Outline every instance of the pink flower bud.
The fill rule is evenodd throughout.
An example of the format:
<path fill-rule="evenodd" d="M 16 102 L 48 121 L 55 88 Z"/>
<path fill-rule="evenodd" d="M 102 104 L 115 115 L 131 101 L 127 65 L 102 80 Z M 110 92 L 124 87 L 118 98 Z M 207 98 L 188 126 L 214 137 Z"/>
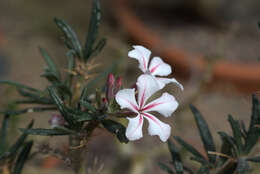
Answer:
<path fill-rule="evenodd" d="M 112 73 L 110 73 L 107 78 L 106 91 L 106 98 L 109 100 L 113 98 L 114 96 L 114 89 L 113 91 L 114 87 L 115 79 Z"/>
<path fill-rule="evenodd" d="M 116 80 L 116 86 L 114 90 L 114 94 L 116 94 L 120 89 L 122 85 L 122 77 L 118 77 Z"/>
<path fill-rule="evenodd" d="M 102 102 L 105 104 L 109 103 L 108 102 L 106 98 L 104 98 L 106 97 L 102 98 Z"/>
<path fill-rule="evenodd" d="M 65 125 L 66 122 L 62 116 L 58 114 L 53 114 L 51 118 L 48 122 L 51 126 L 53 128 L 58 127 L 56 126 L 61 126 Z"/>

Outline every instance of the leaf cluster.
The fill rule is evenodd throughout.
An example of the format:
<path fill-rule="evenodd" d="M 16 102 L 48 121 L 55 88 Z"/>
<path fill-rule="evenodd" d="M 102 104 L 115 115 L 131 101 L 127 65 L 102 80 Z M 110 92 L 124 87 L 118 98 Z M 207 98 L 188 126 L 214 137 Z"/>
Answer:
<path fill-rule="evenodd" d="M 170 174 L 183 174 L 185 170 L 187 173 L 194 174 L 192 173 L 201 174 L 230 174 L 234 173 L 239 174 L 250 173 L 251 169 L 249 163 L 250 162 L 260 163 L 260 156 L 251 157 L 251 153 L 256 144 L 259 139 L 260 135 L 260 130 L 259 126 L 260 122 L 260 104 L 258 99 L 254 94 L 252 97 L 252 112 L 251 117 L 250 124 L 246 130 L 245 122 L 236 120 L 230 115 L 228 117 L 228 121 L 232 130 L 232 136 L 225 132 L 219 131 L 218 133 L 221 139 L 221 145 L 220 150 L 221 151 L 217 152 L 215 143 L 212 137 L 212 135 L 207 124 L 202 115 L 197 108 L 192 105 L 190 107 L 196 122 L 205 151 L 207 155 L 206 157 L 201 153 L 198 150 L 178 136 L 174 137 L 175 141 L 179 144 L 193 156 L 190 159 L 199 163 L 200 167 L 197 172 L 187 167 L 183 162 L 181 158 L 181 154 L 175 143 L 169 140 L 168 143 L 169 148 L 172 158 L 171 164 L 173 165 L 174 169 L 173 171 L 167 164 L 159 163 L 160 168 Z"/>
<path fill-rule="evenodd" d="M 64 44 L 68 49 L 66 56 L 67 56 L 68 63 L 65 76 L 59 69 L 48 52 L 43 48 L 38 48 L 47 65 L 41 77 L 45 78 L 50 84 L 43 90 L 36 89 L 30 86 L 11 81 L 0 81 L 0 84 L 5 84 L 16 87 L 17 91 L 23 98 L 15 100 L 13 103 L 19 106 L 30 104 L 31 107 L 26 107 L 22 109 L 7 109 L 1 112 L 3 115 L 10 116 L 17 116 L 26 113 L 49 111 L 58 111 L 66 122 L 65 124 L 51 129 L 35 128 L 28 127 L 24 129 L 20 129 L 24 135 L 59 136 L 66 135 L 79 137 L 80 139 L 84 139 L 90 136 L 94 129 L 101 126 L 113 134 L 122 142 L 127 143 L 128 140 L 125 136 L 125 127 L 121 124 L 109 118 L 107 114 L 108 110 L 108 106 L 102 101 L 102 94 L 100 90 L 96 90 L 95 94 L 96 98 L 94 100 L 90 99 L 90 91 L 96 83 L 108 74 L 114 67 L 114 65 L 105 70 L 94 79 L 90 81 L 86 81 L 83 74 L 78 72 L 78 68 L 87 66 L 91 64 L 89 60 L 100 52 L 105 45 L 106 41 L 104 38 L 98 40 L 98 33 L 101 17 L 101 13 L 99 0 L 94 0 L 88 32 L 88 33 L 84 43 L 82 45 L 76 33 L 64 20 L 57 18 L 53 19 L 58 28 L 62 31 Z"/>
<path fill-rule="evenodd" d="M 10 116 L 6 115 L 5 115 L 0 132 L 0 166 L 3 166 L 3 168 L 13 174 L 19 174 L 21 173 L 25 163 L 29 158 L 30 152 L 32 148 L 33 144 L 33 141 L 27 141 L 26 139 L 28 135 L 24 133 L 17 139 L 15 143 L 9 146 L 8 144 L 9 144 L 7 139 L 8 135 L 8 126 L 10 123 Z M 33 128 L 32 127 L 34 122 L 32 120 L 27 127 L 27 129 Z M 1 172 L 1 167 L 0 169 L 0 174 Z"/>

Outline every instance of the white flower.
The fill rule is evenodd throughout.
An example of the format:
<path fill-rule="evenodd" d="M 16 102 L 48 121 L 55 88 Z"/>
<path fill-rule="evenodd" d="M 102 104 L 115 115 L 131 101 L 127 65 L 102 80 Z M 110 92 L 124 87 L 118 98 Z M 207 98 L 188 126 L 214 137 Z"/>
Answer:
<path fill-rule="evenodd" d="M 148 112 L 151 111 L 155 111 L 166 117 L 169 117 L 175 111 L 178 106 L 177 102 L 173 96 L 167 93 L 165 93 L 160 97 L 151 102 L 146 104 L 147 99 L 148 99 L 156 92 L 161 89 L 156 81 L 155 81 L 153 76 L 146 74 L 139 76 L 137 81 L 138 97 L 137 102 L 135 96 L 135 89 L 124 89 L 119 91 L 116 95 L 116 102 L 120 105 L 122 109 L 126 108 L 136 113 L 138 115 L 133 118 L 126 117 L 130 121 L 126 130 L 126 137 L 130 140 L 138 140 L 143 136 L 142 129 L 144 118 L 148 120 L 149 124 L 148 131 L 150 135 L 158 135 L 163 142 L 167 141 L 169 137 L 171 132 L 171 128 L 169 125 L 162 122 L 153 115 Z"/>
<path fill-rule="evenodd" d="M 143 72 L 147 74 L 152 74 L 150 75 L 154 76 L 161 90 L 166 84 L 171 83 L 176 83 L 183 91 L 183 86 L 174 78 L 169 78 L 155 77 L 156 76 L 167 76 L 172 73 L 171 66 L 167 64 L 159 57 L 155 57 L 152 59 L 148 69 L 149 58 L 150 60 L 151 51 L 146 48 L 145 48 L 142 46 L 133 46 L 134 49 L 130 51 L 129 50 L 128 56 L 131 58 L 137 59 L 139 62 L 139 67 Z"/>

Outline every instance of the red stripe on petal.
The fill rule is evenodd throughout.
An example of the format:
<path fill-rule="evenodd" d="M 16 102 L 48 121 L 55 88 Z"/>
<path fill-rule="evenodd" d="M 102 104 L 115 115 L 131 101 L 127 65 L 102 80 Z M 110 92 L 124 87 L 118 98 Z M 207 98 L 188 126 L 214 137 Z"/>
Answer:
<path fill-rule="evenodd" d="M 135 105 L 135 104 L 128 100 L 126 99 L 122 99 L 125 100 L 127 102 L 138 112 L 139 109 L 138 106 Z"/>
<path fill-rule="evenodd" d="M 137 111 L 138 111 L 138 107 L 131 102 L 129 100 L 128 103 Z"/>
<path fill-rule="evenodd" d="M 144 104 L 144 97 L 146 90 L 146 84 L 145 87 L 141 97 L 140 106 L 140 108 L 142 108 Z"/>
<path fill-rule="evenodd" d="M 141 114 L 147 117 L 153 121 L 162 129 L 163 129 L 158 121 L 152 116 L 146 113 L 143 113 Z"/>
<path fill-rule="evenodd" d="M 157 65 L 153 67 L 150 71 L 151 71 L 152 74 L 161 64 L 157 64 Z"/>
<path fill-rule="evenodd" d="M 142 124 L 143 122 L 143 116 L 141 114 L 139 117 L 139 121 L 137 126 L 133 132 L 132 131 L 131 136 L 134 134 L 135 134 L 135 133 Z"/>
<path fill-rule="evenodd" d="M 164 103 L 165 102 L 157 102 L 159 103 L 154 103 L 147 106 L 142 109 L 142 111 L 145 111 L 157 106 Z"/>

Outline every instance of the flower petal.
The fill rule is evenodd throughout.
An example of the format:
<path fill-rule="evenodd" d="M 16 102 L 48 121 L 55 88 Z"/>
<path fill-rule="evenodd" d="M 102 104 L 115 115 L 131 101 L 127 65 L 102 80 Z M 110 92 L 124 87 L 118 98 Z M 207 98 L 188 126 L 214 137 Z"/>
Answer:
<path fill-rule="evenodd" d="M 115 97 L 117 103 L 120 105 L 121 109 L 127 108 L 128 109 L 132 110 L 134 112 L 138 113 L 138 106 L 136 102 L 135 95 L 135 89 L 123 89 L 119 91 L 118 91 Z"/>
<path fill-rule="evenodd" d="M 139 115 L 137 117 L 133 118 L 131 118 L 127 117 L 127 118 L 129 121 L 126 131 L 126 134 L 125 134 L 128 139 L 132 141 L 137 140 L 141 138 L 142 138 L 143 134 L 142 132 L 143 120 L 143 116 Z"/>
<path fill-rule="evenodd" d="M 149 134 L 153 136 L 154 135 L 158 135 L 160 137 L 161 141 L 166 142 L 169 137 L 170 137 L 171 131 L 171 127 L 169 125 L 162 122 L 158 119 L 152 115 L 147 113 L 142 113 L 143 116 L 148 120 L 149 124 L 148 130 Z"/>
<path fill-rule="evenodd" d="M 171 74 L 172 70 L 171 71 L 171 66 L 167 64 L 159 57 L 154 57 L 151 61 L 149 68 L 150 71 L 152 75 L 167 76 L 170 74 Z"/>
<path fill-rule="evenodd" d="M 145 106 L 144 107 L 142 110 L 143 112 L 154 111 L 155 111 L 161 114 L 166 117 L 172 116 L 170 115 L 176 110 L 178 106 L 178 102 L 175 100 L 174 96 L 173 96 L 168 93 L 163 93 L 163 95 L 150 103 Z"/>
<path fill-rule="evenodd" d="M 152 75 L 144 74 L 140 76 L 139 77 L 136 84 L 138 89 L 138 100 L 139 108 L 142 108 L 149 97 L 150 97 L 156 92 L 160 89 L 156 79 Z"/>
<path fill-rule="evenodd" d="M 182 90 L 184 90 L 183 86 L 174 78 L 162 78 L 156 77 L 158 83 L 160 87 L 160 89 L 164 88 L 165 85 L 169 83 L 176 83 L 178 87 Z"/>
<path fill-rule="evenodd" d="M 130 58 L 134 58 L 138 60 L 139 62 L 139 68 L 144 72 L 146 72 L 148 67 L 148 64 L 151 53 L 151 51 L 146 48 L 142 46 L 140 46 L 136 45 L 138 46 L 133 46 L 134 49 L 130 51 L 129 51 L 128 55 Z"/>

